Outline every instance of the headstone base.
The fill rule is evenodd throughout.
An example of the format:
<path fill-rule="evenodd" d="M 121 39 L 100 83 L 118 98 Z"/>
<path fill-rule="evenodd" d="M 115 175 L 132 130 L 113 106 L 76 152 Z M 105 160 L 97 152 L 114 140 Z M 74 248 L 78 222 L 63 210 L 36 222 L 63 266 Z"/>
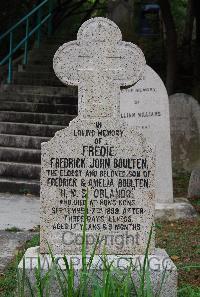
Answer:
<path fill-rule="evenodd" d="M 194 208 L 188 200 L 189 199 L 183 198 L 176 198 L 174 201 L 174 203 L 156 203 L 155 209 L 156 207 L 155 213 L 156 219 L 162 220 L 165 221 L 172 221 L 182 219 L 192 219 L 197 218 L 198 215 L 197 214 Z"/>
<path fill-rule="evenodd" d="M 149 269 L 151 277 L 151 286 L 153 291 L 156 296 L 160 290 L 162 281 L 163 282 L 161 292 L 159 295 L 161 297 L 173 297 L 177 296 L 177 268 L 169 257 L 165 250 L 157 248 L 154 252 L 155 253 L 148 256 Z M 38 256 L 40 256 L 40 261 L 43 273 L 47 272 L 52 263 L 51 256 L 48 254 L 43 254 L 43 255 L 39 253 L 39 246 L 30 248 L 26 252 L 24 256 L 24 262 L 27 276 L 33 286 L 35 282 L 35 276 L 34 271 L 38 266 Z M 139 276 L 138 272 L 141 268 L 141 264 L 143 267 L 144 259 L 144 255 L 108 255 L 106 258 L 107 263 L 113 263 L 113 267 L 117 267 L 121 269 L 126 270 L 129 266 L 131 262 L 136 269 L 133 273 L 133 279 L 135 280 L 135 284 L 139 287 Z M 67 257 L 68 263 L 73 262 L 76 274 L 75 281 L 75 285 L 77 284 L 78 280 L 79 273 L 82 266 L 82 255 L 71 255 Z M 94 270 L 100 278 L 101 276 L 103 264 L 102 256 L 95 255 L 92 264 L 92 275 Z M 52 281 L 51 284 L 52 297 L 58 297 L 63 295 L 59 291 L 57 283 L 58 282 Z M 58 262 L 61 268 L 65 271 L 65 266 L 62 259 L 62 255 L 55 255 L 55 258 Z M 19 271 L 23 272 L 23 258 L 18 267 Z M 89 261 L 90 257 L 88 256 L 86 260 Z M 163 279 L 163 274 L 164 276 L 164 282 Z"/>

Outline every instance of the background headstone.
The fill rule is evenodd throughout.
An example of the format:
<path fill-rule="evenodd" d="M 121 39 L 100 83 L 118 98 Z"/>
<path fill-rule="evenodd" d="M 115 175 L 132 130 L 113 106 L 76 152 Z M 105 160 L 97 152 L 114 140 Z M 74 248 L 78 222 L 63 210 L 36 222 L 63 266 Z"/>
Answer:
<path fill-rule="evenodd" d="M 81 254 L 81 246 L 84 218 L 84 209 L 85 195 L 87 188 L 89 192 L 87 220 L 87 251 L 91 252 L 99 234 L 101 244 L 96 253 L 102 253 L 105 244 L 107 254 L 145 254 L 147 244 L 151 227 L 154 221 L 155 203 L 154 178 L 155 164 L 154 150 L 140 133 L 132 129 L 128 129 L 126 124 L 120 118 L 120 87 L 132 84 L 139 80 L 145 67 L 145 60 L 141 50 L 134 45 L 121 41 L 122 37 L 119 28 L 111 21 L 101 18 L 94 18 L 84 23 L 78 31 L 77 40 L 65 44 L 59 48 L 54 57 L 54 69 L 58 77 L 66 84 L 78 85 L 79 92 L 79 113 L 77 118 L 70 122 L 69 127 L 56 133 L 50 141 L 42 144 L 41 181 L 41 240 L 40 249 L 41 253 L 47 253 L 49 243 L 54 253 Z M 153 237 L 149 252 L 153 251 L 154 245 Z"/>
<path fill-rule="evenodd" d="M 190 198 L 200 198 L 200 168 L 196 169 L 194 169 L 191 174 L 190 181 L 189 180 L 188 196 Z"/>
<path fill-rule="evenodd" d="M 134 21 L 134 1 L 130 0 L 109 0 L 108 3 L 108 18 L 115 22 L 119 27 L 122 33 L 123 39 L 128 41 L 132 41 L 133 39 L 134 34 L 135 30 Z"/>
<path fill-rule="evenodd" d="M 127 89 L 122 89 L 121 91 L 120 106 L 121 118 L 124 119 L 130 128 L 134 128 L 138 131 L 143 133 L 149 142 L 156 145 L 156 176 L 155 180 L 156 184 L 156 201 L 160 203 L 173 203 L 172 171 L 171 164 L 171 151 L 170 134 L 169 111 L 169 104 L 166 89 L 162 81 L 155 71 L 150 66 L 146 66 L 144 74 L 141 80 L 139 81 L 133 86 Z"/>
<path fill-rule="evenodd" d="M 183 170 L 190 171 L 200 166 L 200 106 L 198 102 L 191 96 L 186 94 L 180 93 L 169 96 L 170 108 L 170 120 L 171 128 L 172 150 L 172 160 L 173 168 L 177 170 Z"/>

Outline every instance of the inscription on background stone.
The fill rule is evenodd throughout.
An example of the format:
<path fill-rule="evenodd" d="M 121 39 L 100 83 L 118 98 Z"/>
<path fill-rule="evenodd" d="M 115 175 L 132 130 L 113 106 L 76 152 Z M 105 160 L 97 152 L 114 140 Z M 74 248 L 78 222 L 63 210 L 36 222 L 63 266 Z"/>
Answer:
<path fill-rule="evenodd" d="M 120 104 L 121 118 L 124 119 L 130 128 L 134 128 L 143 133 L 149 142 L 156 145 L 156 172 L 155 176 L 156 194 L 156 201 L 160 203 L 173 203 L 172 171 L 171 160 L 170 124 L 169 117 L 169 104 L 167 91 L 162 81 L 153 69 L 148 66 L 146 66 L 144 74 L 141 80 L 139 81 L 133 86 L 127 89 L 123 89 L 121 92 Z"/>
<path fill-rule="evenodd" d="M 60 47 L 54 56 L 54 69 L 57 76 L 67 85 L 78 85 L 78 117 L 71 122 L 69 127 L 57 132 L 50 141 L 42 144 L 41 195 L 41 242 L 40 249 L 42 253 L 48 252 L 47 240 L 55 253 L 81 254 L 81 238 L 83 225 L 85 194 L 88 188 L 89 195 L 87 219 L 87 252 L 91 251 L 99 234 L 100 242 L 97 253 L 101 253 L 105 246 L 108 254 L 144 254 L 151 226 L 154 220 L 155 197 L 154 184 L 155 158 L 154 150 L 142 135 L 127 126 L 120 117 L 120 87 L 132 84 L 138 81 L 143 74 L 145 64 L 145 60 L 141 50 L 132 44 L 123 42 L 120 30 L 113 22 L 103 18 L 94 18 L 84 23 L 79 30 L 76 41 L 67 43 Z M 152 242 L 151 251 L 154 247 L 154 238 Z"/>

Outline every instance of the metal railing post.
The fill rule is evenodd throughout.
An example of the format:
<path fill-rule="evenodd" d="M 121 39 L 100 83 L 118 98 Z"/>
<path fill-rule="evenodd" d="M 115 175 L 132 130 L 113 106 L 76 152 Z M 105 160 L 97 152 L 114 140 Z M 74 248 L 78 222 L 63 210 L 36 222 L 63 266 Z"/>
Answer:
<path fill-rule="evenodd" d="M 9 84 L 12 82 L 13 72 L 13 54 L 15 54 L 17 50 L 24 46 L 24 51 L 23 64 L 27 64 L 28 62 L 29 37 L 30 38 L 34 33 L 36 37 L 36 43 L 38 47 L 40 46 L 41 38 L 41 32 L 42 34 L 41 27 L 46 23 L 47 23 L 48 29 L 48 35 L 51 35 L 53 30 L 53 26 L 52 22 L 53 14 L 54 0 L 45 0 L 40 3 L 40 4 L 33 8 L 31 12 L 30 12 L 3 34 L 1 35 L 0 36 L 0 41 L 6 37 L 8 36 L 9 38 L 9 51 L 7 55 L 1 60 L 0 61 L 0 66 L 5 65 L 3 64 L 8 63 L 8 74 L 7 81 Z M 21 40 L 14 46 L 13 43 L 14 45 L 13 37 L 15 29 L 25 22 L 26 22 L 26 32 L 25 37 Z M 38 14 L 36 16 L 36 26 L 33 27 L 35 28 L 30 28 L 30 19 L 34 14 Z M 48 14 L 43 17 L 43 10 L 42 10 L 45 5 L 45 8 L 47 4 L 48 5 L 47 10 L 48 10 Z"/>
<path fill-rule="evenodd" d="M 23 64 L 27 64 L 28 60 L 28 45 L 29 37 L 28 39 L 29 31 L 29 18 L 27 18 L 26 23 L 26 34 L 25 38 L 26 38 L 24 49 L 24 59 Z"/>
<path fill-rule="evenodd" d="M 36 43 L 36 47 L 38 48 L 40 47 L 41 35 L 41 29 L 40 26 L 37 32 Z M 41 22 L 42 12 L 42 8 L 39 8 L 37 15 L 37 24 L 38 26 Z"/>
<path fill-rule="evenodd" d="M 49 0 L 48 2 L 49 8 L 48 6 L 49 10 L 50 15 L 51 14 L 48 21 L 48 36 L 51 36 L 52 34 L 53 29 L 52 24 L 52 18 L 53 4 L 53 0 Z"/>
<path fill-rule="evenodd" d="M 9 43 L 9 54 L 10 54 L 8 66 L 8 76 L 7 81 L 9 85 L 12 81 L 12 57 L 13 41 L 13 31 L 11 31 L 9 35 L 10 36 L 9 40 L 10 38 Z"/>

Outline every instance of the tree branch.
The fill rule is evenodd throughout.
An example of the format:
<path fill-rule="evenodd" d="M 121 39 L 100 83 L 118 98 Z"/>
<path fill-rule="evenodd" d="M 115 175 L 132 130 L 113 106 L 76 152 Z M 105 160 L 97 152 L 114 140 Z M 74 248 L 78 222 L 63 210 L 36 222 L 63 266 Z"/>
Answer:
<path fill-rule="evenodd" d="M 166 86 L 169 95 L 173 93 L 174 91 L 175 82 L 176 78 L 177 62 L 177 36 L 175 24 L 172 14 L 169 0 L 159 0 L 159 3 L 161 8 L 162 16 L 166 31 L 166 39 L 167 55 Z"/>

